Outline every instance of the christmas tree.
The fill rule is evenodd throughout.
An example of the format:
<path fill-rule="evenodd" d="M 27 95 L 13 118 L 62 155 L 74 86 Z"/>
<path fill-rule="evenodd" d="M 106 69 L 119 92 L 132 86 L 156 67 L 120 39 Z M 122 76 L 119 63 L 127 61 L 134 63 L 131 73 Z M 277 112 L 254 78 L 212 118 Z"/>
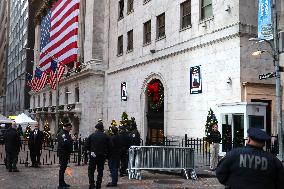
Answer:
<path fill-rule="evenodd" d="M 125 112 L 123 112 L 121 118 L 120 124 L 123 126 L 128 126 L 129 125 L 128 114 Z"/>
<path fill-rule="evenodd" d="M 210 110 L 208 112 L 207 118 L 205 126 L 205 134 L 207 138 L 209 134 L 212 130 L 212 126 L 216 124 L 218 124 L 218 122 L 214 113 L 212 109 L 210 107 Z"/>
<path fill-rule="evenodd" d="M 25 139 L 29 139 L 29 136 L 31 132 L 31 126 L 32 125 L 28 124 L 25 131 L 23 136 L 24 136 Z"/>
<path fill-rule="evenodd" d="M 44 137 L 44 141 L 45 143 L 49 143 L 49 142 L 51 138 L 50 128 L 48 122 L 46 122 L 43 129 Z"/>

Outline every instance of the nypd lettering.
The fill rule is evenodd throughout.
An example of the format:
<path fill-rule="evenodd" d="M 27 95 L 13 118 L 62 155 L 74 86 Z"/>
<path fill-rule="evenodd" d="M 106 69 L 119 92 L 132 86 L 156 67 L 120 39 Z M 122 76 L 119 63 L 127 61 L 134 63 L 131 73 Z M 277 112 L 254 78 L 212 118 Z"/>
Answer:
<path fill-rule="evenodd" d="M 258 170 L 267 170 L 268 166 L 268 161 L 266 157 L 256 156 L 258 155 L 246 154 L 240 154 L 240 158 L 239 167 L 242 168 L 246 168 Z"/>

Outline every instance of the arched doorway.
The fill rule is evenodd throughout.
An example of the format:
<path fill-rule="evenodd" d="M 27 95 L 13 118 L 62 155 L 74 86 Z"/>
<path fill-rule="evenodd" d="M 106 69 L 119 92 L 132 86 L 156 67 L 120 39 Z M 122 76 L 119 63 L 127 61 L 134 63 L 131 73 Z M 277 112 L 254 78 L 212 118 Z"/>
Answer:
<path fill-rule="evenodd" d="M 147 128 L 146 145 L 163 145 L 164 137 L 164 89 L 163 85 L 159 79 L 153 79 L 147 84 L 146 97 L 146 106 Z"/>

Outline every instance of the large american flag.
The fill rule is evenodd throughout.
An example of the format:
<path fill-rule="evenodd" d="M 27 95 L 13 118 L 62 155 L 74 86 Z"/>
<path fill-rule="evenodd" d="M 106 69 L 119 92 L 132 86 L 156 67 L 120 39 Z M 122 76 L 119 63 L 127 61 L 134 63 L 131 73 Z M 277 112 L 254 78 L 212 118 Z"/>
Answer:
<path fill-rule="evenodd" d="M 51 59 L 56 60 L 57 63 L 63 66 L 67 64 L 72 62 L 77 61 L 78 47 L 77 43 L 78 39 L 78 30 L 79 4 L 79 0 L 59 0 L 54 4 L 52 8 L 43 19 L 41 23 L 41 33 L 40 56 L 39 67 L 42 71 L 46 71 L 48 74 L 51 70 Z"/>

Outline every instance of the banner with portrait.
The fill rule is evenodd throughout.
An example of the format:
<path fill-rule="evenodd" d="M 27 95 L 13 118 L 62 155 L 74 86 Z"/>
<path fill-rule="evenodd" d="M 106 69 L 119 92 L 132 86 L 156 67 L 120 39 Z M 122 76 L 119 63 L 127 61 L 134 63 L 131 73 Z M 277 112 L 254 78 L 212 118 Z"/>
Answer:
<path fill-rule="evenodd" d="M 127 101 L 127 86 L 126 82 L 122 82 L 121 85 L 121 100 L 123 101 Z"/>
<path fill-rule="evenodd" d="M 201 75 L 200 66 L 196 66 L 194 67 L 190 67 L 190 94 L 197 94 L 202 93 L 202 80 Z"/>

